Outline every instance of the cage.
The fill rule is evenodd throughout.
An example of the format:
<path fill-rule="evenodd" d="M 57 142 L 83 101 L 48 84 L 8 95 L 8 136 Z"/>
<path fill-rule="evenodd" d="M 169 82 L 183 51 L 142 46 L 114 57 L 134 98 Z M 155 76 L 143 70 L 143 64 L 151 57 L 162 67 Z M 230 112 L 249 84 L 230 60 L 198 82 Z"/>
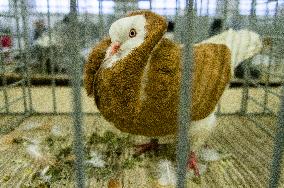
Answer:
<path fill-rule="evenodd" d="M 284 0 L 206 0 L 115 0 L 66 0 L 62 1 L 48 0 L 1 0 L 0 5 L 1 38 L 6 40 L 5 47 L 1 41 L 0 81 L 0 135 L 0 187 L 85 187 L 241 187 L 284 187 L 283 166 L 281 162 L 283 155 L 284 125 L 283 121 L 284 113 L 283 80 L 284 60 L 283 54 L 284 48 Z M 92 48 L 107 34 L 111 24 L 129 11 L 138 9 L 149 9 L 167 18 L 174 25 L 174 33 L 171 28 L 167 33 L 177 42 L 184 44 L 186 52 L 184 60 L 192 63 L 191 52 L 193 45 L 231 28 L 235 30 L 247 29 L 261 35 L 263 47 L 260 52 L 247 59 L 234 69 L 235 75 L 219 101 L 217 111 L 217 128 L 206 143 L 216 149 L 222 157 L 218 161 L 206 162 L 206 170 L 199 180 L 185 171 L 185 154 L 188 143 L 184 143 L 182 139 L 189 139 L 183 131 L 178 132 L 179 139 L 176 147 L 166 147 L 165 152 L 145 154 L 139 157 L 133 157 L 133 143 L 147 141 L 148 137 L 136 136 L 119 131 L 103 117 L 95 105 L 93 98 L 87 96 L 82 84 L 83 76 L 83 67 Z M 179 125 L 184 131 L 191 119 L 183 119 L 187 123 Z M 183 102 L 190 104 L 188 97 L 182 96 Z M 177 159 L 176 163 L 169 163 L 170 159 Z M 240 43 L 250 39 L 244 38 Z"/>

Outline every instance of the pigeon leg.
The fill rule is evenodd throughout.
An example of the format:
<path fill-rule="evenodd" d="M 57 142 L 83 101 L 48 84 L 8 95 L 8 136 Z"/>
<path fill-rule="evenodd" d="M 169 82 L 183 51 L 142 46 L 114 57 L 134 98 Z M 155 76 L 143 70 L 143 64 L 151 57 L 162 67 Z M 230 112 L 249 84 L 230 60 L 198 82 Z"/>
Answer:
<path fill-rule="evenodd" d="M 188 163 L 188 167 L 189 169 L 193 169 L 195 176 L 199 177 L 200 175 L 199 169 L 197 165 L 197 159 L 196 154 L 192 151 L 189 156 Z"/>
<path fill-rule="evenodd" d="M 152 140 L 148 143 L 139 145 L 135 145 L 136 149 L 136 151 L 135 155 L 138 156 L 149 151 L 156 151 L 160 148 L 159 147 L 158 139 L 150 139 Z"/>

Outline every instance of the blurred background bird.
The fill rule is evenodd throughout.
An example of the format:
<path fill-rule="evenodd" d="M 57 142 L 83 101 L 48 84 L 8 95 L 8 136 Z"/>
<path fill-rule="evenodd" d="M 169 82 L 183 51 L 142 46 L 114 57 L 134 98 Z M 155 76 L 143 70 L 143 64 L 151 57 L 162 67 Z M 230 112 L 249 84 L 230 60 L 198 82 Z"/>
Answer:
<path fill-rule="evenodd" d="M 257 79 L 261 78 L 260 77 L 261 72 L 258 68 L 258 67 L 253 64 L 250 64 L 246 61 L 239 63 L 237 67 L 234 70 L 234 76 L 237 78 L 243 79 L 245 77 L 245 73 L 246 65 L 248 70 L 247 73 L 248 78 Z M 209 37 L 211 37 L 219 34 L 223 32 L 224 31 L 223 27 L 223 20 L 219 18 L 215 18 L 210 26 L 209 33 Z M 233 29 L 237 29 L 237 28 L 234 23 L 233 25 Z"/>
<path fill-rule="evenodd" d="M 109 36 L 98 43 L 90 53 L 88 61 L 85 65 L 84 76 L 84 85 L 88 95 L 95 98 L 95 102 L 101 114 L 116 127 L 122 131 L 137 135 L 148 136 L 152 138 L 163 138 L 168 135 L 175 135 L 178 127 L 177 121 L 182 64 L 182 46 L 163 36 L 167 29 L 167 23 L 164 17 L 148 11 L 135 11 L 113 23 L 109 30 Z M 240 63 L 258 53 L 262 47 L 259 35 L 253 32 L 246 30 L 235 31 L 231 29 L 194 45 L 194 61 L 192 94 L 191 117 L 192 121 L 189 129 L 190 149 L 188 167 L 193 170 L 196 176 L 200 175 L 197 163 L 197 154 L 216 126 L 216 118 L 215 113 L 217 104 L 232 76 L 235 68 Z M 152 139 L 150 143 L 138 146 L 139 154 L 151 149 L 159 149 L 158 139 Z"/>

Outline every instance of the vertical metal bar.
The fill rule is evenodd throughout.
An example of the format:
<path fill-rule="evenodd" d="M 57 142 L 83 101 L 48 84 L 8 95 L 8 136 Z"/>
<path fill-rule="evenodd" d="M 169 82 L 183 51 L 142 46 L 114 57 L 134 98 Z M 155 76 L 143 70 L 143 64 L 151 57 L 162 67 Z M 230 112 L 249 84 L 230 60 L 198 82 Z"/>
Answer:
<path fill-rule="evenodd" d="M 235 7 L 233 7 L 237 10 L 234 10 L 234 13 L 237 20 L 237 22 L 236 22 L 238 27 L 240 26 L 240 17 L 241 19 L 239 8 L 240 4 L 240 0 L 237 0 L 237 3 Z M 235 29 L 239 29 L 240 28 L 235 28 Z"/>
<path fill-rule="evenodd" d="M 268 99 L 269 91 L 268 87 L 270 80 L 270 78 L 271 66 L 272 68 L 271 63 L 271 57 L 269 57 L 269 64 L 266 70 L 267 72 L 267 76 L 265 77 L 264 92 L 265 90 L 264 97 L 263 104 L 264 102 L 263 108 L 263 112 L 264 114 L 268 112 L 267 111 L 266 108 L 267 110 Z M 272 52 L 272 50 L 269 51 Z"/>
<path fill-rule="evenodd" d="M 6 69 L 5 71 L 5 69 L 4 54 L 0 52 L 0 70 L 3 74 L 2 82 L 3 86 L 4 101 L 5 105 L 5 112 L 8 113 L 9 113 L 9 107 L 8 94 L 6 89 L 7 87 L 7 80 L 5 76 Z M 10 14 L 9 12 L 8 14 Z"/>
<path fill-rule="evenodd" d="M 89 32 L 87 32 L 88 30 L 88 28 L 86 27 L 83 28 L 84 32 L 84 36 L 82 40 L 84 40 L 83 44 L 84 46 L 83 45 L 84 49 L 87 45 L 88 37 L 87 37 Z M 87 23 L 88 23 L 88 19 L 89 20 L 86 8 L 86 6 L 85 6 L 83 7 L 82 8 L 82 13 L 84 16 L 84 22 Z M 86 5 L 86 0 L 84 0 L 84 1 Z"/>
<path fill-rule="evenodd" d="M 200 5 L 199 16 L 202 16 L 203 6 L 203 0 L 200 0 Z M 197 4 L 197 0 L 195 1 L 196 9 L 198 9 Z M 198 13 L 198 10 L 197 11 Z"/>
<path fill-rule="evenodd" d="M 209 0 L 206 0 L 207 4 L 206 2 L 207 9 L 206 10 L 206 16 L 205 14 L 206 18 L 206 22 L 205 26 L 208 26 L 210 22 L 209 11 L 209 4 L 210 6 Z M 206 30 L 207 31 L 207 27 Z M 207 33 L 208 33 L 209 32 L 207 32 Z M 208 35 L 207 34 L 207 36 L 208 36 Z"/>
<path fill-rule="evenodd" d="M 217 113 L 215 114 L 220 115 L 221 113 L 221 99 L 217 106 Z"/>
<path fill-rule="evenodd" d="M 194 14 L 198 15 L 196 14 L 198 14 L 197 5 L 197 0 L 193 0 L 194 2 L 193 6 Z"/>
<path fill-rule="evenodd" d="M 177 4 L 179 4 L 179 0 L 176 0 L 175 3 L 175 9 L 176 13 L 175 11 L 175 17 L 177 17 L 179 9 L 179 5 Z"/>
<path fill-rule="evenodd" d="M 0 63 L 0 69 L 1 67 L 0 71 L 3 72 L 3 79 L 2 77 L 3 85 L 4 100 L 5 102 L 5 109 L 6 113 L 9 113 L 9 107 L 8 103 L 9 105 L 7 90 L 6 91 L 7 85 L 7 80 L 5 76 L 5 67 L 4 67 L 5 65 L 3 60 L 1 65 Z"/>
<path fill-rule="evenodd" d="M 268 86 L 270 79 L 270 74 L 272 65 L 271 58 L 269 58 L 269 64 L 267 70 L 268 73 L 266 78 L 265 79 L 265 87 L 264 92 L 265 90 L 264 98 L 264 102 L 263 113 L 267 113 L 267 111 L 268 99 L 269 91 Z M 273 26 L 275 30 L 277 26 L 277 20 L 278 4 L 278 0 L 276 3 L 276 8 L 273 21 Z M 272 46 L 270 49 L 270 55 L 272 52 Z M 266 10 L 266 14 L 268 15 L 268 10 Z"/>
<path fill-rule="evenodd" d="M 228 15 L 227 10 L 228 12 L 227 8 L 228 10 L 228 0 L 224 0 L 223 3 L 224 1 L 223 10 L 224 20 L 225 24 L 227 24 Z M 225 25 L 224 25 L 225 28 L 227 26 Z"/>
<path fill-rule="evenodd" d="M 20 19 L 21 19 L 19 15 L 21 14 L 19 13 L 21 13 L 19 9 L 21 9 L 21 5 L 18 4 L 21 3 L 17 0 L 12 0 L 13 2 L 13 7 L 14 9 L 13 13 L 15 18 L 16 24 L 16 32 L 17 30 L 16 36 L 18 40 L 17 41 L 19 49 L 19 50 L 21 53 L 22 56 L 22 44 L 21 39 L 22 35 L 20 25 Z"/>
<path fill-rule="evenodd" d="M 243 116 L 244 115 L 247 113 L 248 102 L 249 96 L 249 88 L 248 73 L 249 75 L 248 65 L 246 62 L 244 65 L 244 83 L 242 92 L 241 107 L 240 112 Z"/>
<path fill-rule="evenodd" d="M 99 39 L 102 39 L 103 37 L 104 30 L 105 26 L 104 21 L 102 9 L 102 0 L 99 0 L 99 26 L 100 24 L 99 33 Z"/>
<path fill-rule="evenodd" d="M 206 16 L 208 17 L 209 16 L 209 5 L 210 5 L 209 0 L 207 0 L 207 12 L 206 12 Z M 208 18 L 207 19 L 208 19 Z"/>
<path fill-rule="evenodd" d="M 12 15 L 10 9 L 11 11 L 11 9 L 13 5 L 12 0 L 9 0 L 9 14 Z"/>
<path fill-rule="evenodd" d="M 17 1 L 15 0 L 14 0 L 9 1 L 10 5 L 10 9 L 11 7 L 13 10 L 13 18 L 15 18 L 16 24 L 16 34 L 17 42 L 20 54 L 21 59 L 22 57 L 22 50 L 21 39 L 20 28 L 19 24 L 20 24 L 18 12 L 18 8 Z M 24 99 L 24 110 L 26 114 L 28 112 L 27 99 L 27 95 L 26 91 L 25 84 L 22 84 L 21 86 Z M 24 67 L 21 67 L 21 75 L 23 76 L 24 71 Z"/>
<path fill-rule="evenodd" d="M 0 53 L 0 71 L 2 72 L 3 76 L 2 80 L 3 88 L 4 99 L 5 107 L 5 112 L 8 113 L 10 112 L 9 107 L 9 102 L 7 90 L 7 80 L 5 74 L 6 73 L 5 64 L 4 60 L 5 60 L 3 56 L 4 56 L 3 53 Z M 7 14 L 12 15 L 10 14 L 10 10 L 9 8 L 9 13 Z M 9 7 L 11 7 L 10 4 L 10 0 L 9 3 Z M 4 61 L 1 61 L 2 60 Z"/>
<path fill-rule="evenodd" d="M 188 151 L 190 150 L 189 144 L 188 133 L 188 128 L 190 125 L 191 119 L 191 115 L 190 111 L 191 107 L 191 94 L 192 74 L 193 66 L 193 45 L 194 41 L 192 37 L 194 33 L 193 32 L 194 23 L 193 4 L 193 0 L 186 0 L 186 11 L 185 18 L 186 16 L 184 27 L 185 45 L 183 61 L 183 67 L 181 84 L 180 95 L 179 113 L 178 118 L 179 125 L 178 134 L 177 157 L 177 188 L 181 188 L 185 187 L 185 180 L 187 168 Z"/>
<path fill-rule="evenodd" d="M 168 12 L 166 11 L 167 9 L 164 5 L 163 10 L 163 12 L 164 14 Z M 166 5 L 166 1 L 164 0 L 163 3 L 165 5 Z M 166 15 L 167 15 L 168 14 L 166 14 Z"/>
<path fill-rule="evenodd" d="M 14 11 L 13 12 L 15 18 L 16 24 L 16 32 L 17 42 L 21 59 L 22 59 L 22 51 L 21 36 L 20 27 L 19 14 L 18 9 L 17 0 L 13 0 L 13 3 L 11 3 L 13 6 Z M 24 109 L 26 115 L 28 112 L 27 100 L 28 100 L 27 96 L 27 92 L 26 89 L 25 84 L 22 84 L 22 91 L 24 98 L 23 103 L 24 101 Z M 23 66 L 21 66 L 21 76 L 24 77 L 25 67 Z"/>
<path fill-rule="evenodd" d="M 27 70 L 23 73 L 26 81 L 27 81 L 28 94 L 29 102 L 29 110 L 30 114 L 33 110 L 33 107 L 31 93 L 31 86 L 30 73 L 29 69 L 30 69 L 29 65 L 30 55 L 29 35 L 28 24 L 28 14 L 26 2 L 25 0 L 21 0 L 21 11 L 23 23 L 23 31 L 24 39 L 25 53 L 24 58 L 25 70 Z"/>
<path fill-rule="evenodd" d="M 269 13 L 268 7 L 268 3 L 270 2 L 265 2 L 266 6 L 265 16 L 267 20 L 267 18 Z"/>
<path fill-rule="evenodd" d="M 235 4 L 234 6 L 235 10 L 234 11 L 235 18 L 234 19 L 238 20 L 236 22 L 237 26 L 238 27 L 234 29 L 240 29 L 240 24 L 242 20 L 241 19 L 242 17 L 240 15 L 240 9 L 239 11 L 240 4 L 240 0 L 237 0 L 236 6 Z"/>
<path fill-rule="evenodd" d="M 53 56 L 52 41 L 51 30 L 50 13 L 50 5 L 49 0 L 47 0 L 47 5 L 48 13 L 47 11 L 48 25 L 48 30 L 49 44 L 49 48 L 48 53 L 51 66 L 52 84 L 51 82 L 52 88 L 52 99 L 53 109 L 53 113 L 57 113 L 56 99 L 55 86 L 55 79 L 54 70 L 55 68 Z"/>
<path fill-rule="evenodd" d="M 244 63 L 244 86 L 242 92 L 242 97 L 240 113 L 243 115 L 245 115 L 247 112 L 248 103 L 249 95 L 249 70 L 248 63 Z M 256 21 L 255 23 L 256 16 L 255 13 L 256 0 L 252 0 L 251 6 L 252 4 L 252 6 L 250 14 L 250 18 L 249 25 L 250 23 L 250 28 L 255 28 Z"/>
<path fill-rule="evenodd" d="M 264 95 L 263 104 L 264 102 L 263 109 L 263 114 L 267 113 L 266 106 L 267 108 L 268 98 L 268 86 L 270 78 L 271 63 L 271 59 L 269 56 L 269 64 L 266 70 L 268 73 L 266 78 L 265 78 L 264 93 L 265 91 Z M 266 2 L 265 18 L 266 19 L 268 19 L 269 14 L 268 7 L 268 3 L 270 2 Z M 270 53 L 272 53 L 272 49 L 270 49 Z"/>
<path fill-rule="evenodd" d="M 218 13 L 218 4 L 220 4 L 218 3 L 218 0 L 216 2 L 215 10 L 214 11 L 215 12 L 215 15 L 214 16 L 219 16 L 219 13 Z M 210 4 L 208 0 L 208 4 Z M 209 6 L 209 5 L 208 6 Z M 212 15 L 213 16 L 213 15 Z"/>
<path fill-rule="evenodd" d="M 17 35 L 17 41 L 20 54 L 20 56 L 22 59 L 23 55 L 21 40 L 20 23 L 19 21 L 17 1 L 15 0 L 14 1 L 14 16 L 16 20 L 16 28 L 17 32 L 16 37 Z M 23 83 L 22 86 L 22 91 L 24 98 L 24 108 L 25 114 L 27 114 L 29 110 L 28 109 L 28 104 L 27 99 L 28 101 L 27 92 L 27 91 L 25 83 Z M 21 68 L 21 76 L 24 77 L 25 68 L 23 65 Z"/>
<path fill-rule="evenodd" d="M 273 156 L 271 168 L 271 173 L 269 183 L 269 188 L 277 188 L 279 184 L 279 180 L 281 176 L 281 168 L 282 160 L 284 152 L 283 153 L 284 147 L 284 96 L 283 98 L 284 92 L 284 86 L 282 86 L 282 97 L 279 115 L 279 119 L 278 126 L 275 138 L 275 142 Z"/>
<path fill-rule="evenodd" d="M 102 0 L 99 0 L 99 15 L 103 14 L 102 13 Z"/>
<path fill-rule="evenodd" d="M 71 78 L 72 83 L 73 101 L 73 111 L 74 133 L 74 152 L 76 157 L 75 162 L 75 167 L 76 181 L 77 187 L 81 188 L 85 187 L 85 179 L 83 163 L 84 159 L 83 145 L 82 118 L 81 90 L 81 69 L 79 55 L 79 48 L 78 43 L 79 35 L 78 37 L 77 14 L 77 0 L 71 0 L 70 3 L 70 33 L 68 33 L 68 41 L 70 49 L 69 51 L 70 53 L 70 64 L 73 66 L 70 66 L 70 71 L 72 75 Z"/>
<path fill-rule="evenodd" d="M 250 25 L 251 29 L 255 29 L 256 27 L 256 0 L 252 0 L 251 6 L 250 17 L 251 18 L 250 21 Z"/>

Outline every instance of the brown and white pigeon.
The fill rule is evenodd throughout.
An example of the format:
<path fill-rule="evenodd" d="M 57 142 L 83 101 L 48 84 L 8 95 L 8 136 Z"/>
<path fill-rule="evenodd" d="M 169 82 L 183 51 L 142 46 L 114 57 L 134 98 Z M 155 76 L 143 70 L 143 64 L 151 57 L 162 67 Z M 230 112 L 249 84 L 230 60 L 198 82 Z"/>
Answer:
<path fill-rule="evenodd" d="M 84 77 L 84 85 L 88 95 L 94 97 L 98 109 L 105 119 L 113 123 L 115 127 L 124 132 L 152 137 L 160 137 L 176 134 L 178 127 L 178 110 L 182 65 L 182 46 L 163 36 L 168 26 L 165 18 L 150 11 L 133 11 L 125 17 L 114 22 L 109 29 L 109 36 L 98 43 L 93 49 L 85 66 Z M 237 31 L 229 30 L 194 46 L 194 61 L 192 95 L 191 116 L 192 122 L 188 132 L 191 143 L 191 151 L 189 155 L 189 167 L 194 170 L 195 174 L 199 175 L 196 156 L 196 152 L 200 149 L 216 125 L 215 109 L 219 100 L 232 77 L 233 69 L 237 64 L 259 52 L 262 46 L 260 38 L 256 33 L 247 30 Z M 143 146 L 144 150 L 157 147 L 157 142 L 152 142 Z"/>

